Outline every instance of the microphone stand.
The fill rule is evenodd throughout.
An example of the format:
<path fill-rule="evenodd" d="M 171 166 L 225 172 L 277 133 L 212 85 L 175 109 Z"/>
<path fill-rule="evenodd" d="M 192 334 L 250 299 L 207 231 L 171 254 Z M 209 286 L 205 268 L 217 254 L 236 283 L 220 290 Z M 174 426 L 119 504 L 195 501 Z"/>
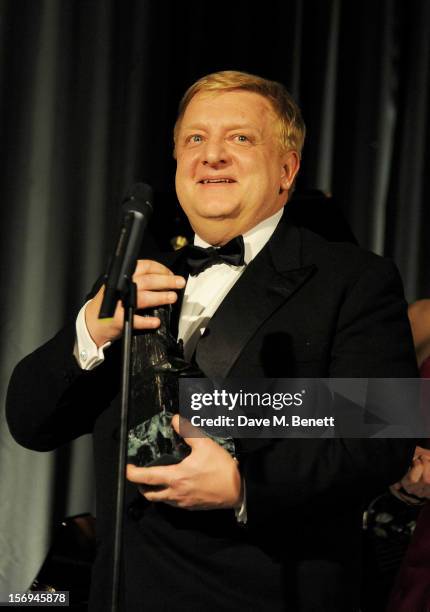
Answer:
<path fill-rule="evenodd" d="M 128 425 L 128 419 L 130 388 L 130 377 L 131 345 L 134 313 L 136 308 L 136 284 L 127 277 L 125 290 L 120 297 L 124 308 L 124 318 L 122 342 L 121 401 L 119 446 L 118 453 L 118 465 L 116 495 L 114 515 L 114 542 L 112 572 L 111 612 L 120 612 L 120 590 L 121 560 L 123 533 L 123 521 L 125 490 L 125 473 L 127 457 Z"/>

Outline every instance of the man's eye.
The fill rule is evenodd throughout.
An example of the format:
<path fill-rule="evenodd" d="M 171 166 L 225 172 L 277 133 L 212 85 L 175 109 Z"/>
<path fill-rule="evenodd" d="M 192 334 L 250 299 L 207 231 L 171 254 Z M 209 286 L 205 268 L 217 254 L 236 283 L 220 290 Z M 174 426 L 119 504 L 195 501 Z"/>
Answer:
<path fill-rule="evenodd" d="M 249 138 L 246 135 L 240 134 L 234 137 L 235 140 L 240 143 L 245 143 L 249 142 Z"/>
<path fill-rule="evenodd" d="M 197 134 L 194 134 L 188 138 L 188 141 L 191 143 L 198 143 L 202 142 L 202 136 Z"/>

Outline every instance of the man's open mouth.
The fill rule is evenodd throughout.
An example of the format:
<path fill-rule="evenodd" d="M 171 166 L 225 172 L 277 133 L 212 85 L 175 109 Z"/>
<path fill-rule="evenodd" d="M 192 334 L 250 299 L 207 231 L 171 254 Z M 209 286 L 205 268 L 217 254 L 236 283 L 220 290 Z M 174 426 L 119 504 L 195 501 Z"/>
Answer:
<path fill-rule="evenodd" d="M 228 178 L 221 178 L 217 179 L 203 179 L 198 183 L 203 184 L 209 184 L 228 183 L 235 183 L 236 181 L 232 179 Z"/>

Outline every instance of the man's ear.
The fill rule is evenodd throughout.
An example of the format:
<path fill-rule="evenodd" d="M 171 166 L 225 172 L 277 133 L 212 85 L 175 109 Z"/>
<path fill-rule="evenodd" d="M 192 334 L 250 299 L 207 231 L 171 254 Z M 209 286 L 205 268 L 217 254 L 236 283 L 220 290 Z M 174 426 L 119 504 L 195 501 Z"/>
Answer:
<path fill-rule="evenodd" d="M 289 191 L 292 185 L 300 167 L 300 159 L 298 154 L 295 150 L 291 150 L 282 155 L 281 160 L 282 167 L 281 171 L 280 192 L 285 191 Z"/>

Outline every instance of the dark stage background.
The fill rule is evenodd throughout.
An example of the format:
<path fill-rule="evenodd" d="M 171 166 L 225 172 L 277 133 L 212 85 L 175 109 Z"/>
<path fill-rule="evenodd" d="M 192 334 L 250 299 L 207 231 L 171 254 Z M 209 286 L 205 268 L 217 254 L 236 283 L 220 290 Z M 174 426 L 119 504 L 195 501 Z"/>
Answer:
<path fill-rule="evenodd" d="M 156 191 L 157 212 L 152 230 L 166 240 L 182 228 L 174 191 L 174 165 L 171 133 L 180 96 L 195 79 L 214 70 L 239 69 L 284 82 L 301 105 L 308 130 L 297 193 L 317 189 L 332 195 L 362 246 L 394 258 L 402 273 L 409 301 L 430 295 L 429 244 L 429 145 L 430 3 L 426 0 L 293 0 L 258 2 L 222 1 L 215 3 L 156 0 L 0 0 L 0 174 L 2 343 L 0 354 L 2 389 L 6 386 L 12 367 L 21 357 L 53 334 L 81 303 L 92 282 L 103 270 L 116 226 L 119 200 L 130 184 L 140 179 L 151 183 Z M 91 509 L 92 483 L 87 467 L 91 460 L 88 439 L 46 456 L 18 449 L 1 421 L 0 475 L 1 479 L 0 526 L 3 553 L 0 568 L 0 590 L 21 590 L 32 580 L 44 556 L 55 517 Z"/>

